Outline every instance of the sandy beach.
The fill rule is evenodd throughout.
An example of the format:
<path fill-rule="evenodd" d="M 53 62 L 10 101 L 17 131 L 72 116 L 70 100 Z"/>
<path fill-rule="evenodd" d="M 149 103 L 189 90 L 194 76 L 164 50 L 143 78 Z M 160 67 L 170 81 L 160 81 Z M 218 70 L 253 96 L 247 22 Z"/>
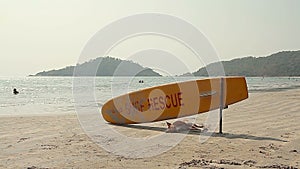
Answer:
<path fill-rule="evenodd" d="M 43 116 L 18 116 L 0 117 L 0 168 L 289 168 L 300 168 L 300 89 L 282 91 L 251 93 L 248 99 L 239 103 L 233 105 L 224 111 L 224 121 L 223 130 L 224 134 L 217 134 L 218 130 L 204 143 L 199 143 L 199 135 L 194 133 L 189 134 L 177 145 L 170 150 L 157 156 L 138 159 L 126 158 L 107 152 L 96 144 L 83 132 L 77 118 L 76 114 L 53 116 L 55 115 Z M 115 126 L 116 129 L 128 134 L 133 133 L 138 137 L 139 135 L 156 134 L 164 131 L 139 128 L 132 128 Z M 164 122 L 160 122 L 155 124 L 157 128 L 166 128 Z M 197 120 L 200 124 L 206 116 L 205 114 L 201 114 Z"/>

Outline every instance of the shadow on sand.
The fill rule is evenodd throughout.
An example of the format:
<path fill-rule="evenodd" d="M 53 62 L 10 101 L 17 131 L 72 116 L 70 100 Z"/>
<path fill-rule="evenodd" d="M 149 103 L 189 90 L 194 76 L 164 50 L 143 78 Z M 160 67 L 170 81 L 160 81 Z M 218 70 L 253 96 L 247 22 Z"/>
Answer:
<path fill-rule="evenodd" d="M 255 136 L 247 134 L 241 134 L 225 133 L 219 134 L 221 133 L 209 132 L 202 132 L 199 130 L 189 130 L 191 131 L 176 132 L 179 133 L 193 135 L 200 135 L 214 137 L 223 137 L 229 139 L 240 139 L 259 140 L 265 140 L 274 141 L 287 142 L 286 140 L 278 139 L 279 138 L 265 137 Z M 118 124 L 111 124 L 109 125 L 119 126 L 136 129 L 139 129 L 157 131 L 166 132 L 166 128 L 161 127 L 157 127 L 140 125 L 136 125 L 122 124 L 124 125 Z"/>

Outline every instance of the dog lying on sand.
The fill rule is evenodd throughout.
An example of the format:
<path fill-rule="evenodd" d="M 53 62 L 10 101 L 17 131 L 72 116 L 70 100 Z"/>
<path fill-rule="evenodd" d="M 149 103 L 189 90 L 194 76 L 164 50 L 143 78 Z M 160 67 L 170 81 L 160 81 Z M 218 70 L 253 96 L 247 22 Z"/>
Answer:
<path fill-rule="evenodd" d="M 194 123 L 187 123 L 183 121 L 176 121 L 172 124 L 173 123 L 166 122 L 166 123 L 168 127 L 166 131 L 167 132 L 171 133 L 178 132 L 193 130 L 198 130 L 202 132 L 202 131 L 206 129 L 204 127 L 203 125 L 199 125 Z"/>

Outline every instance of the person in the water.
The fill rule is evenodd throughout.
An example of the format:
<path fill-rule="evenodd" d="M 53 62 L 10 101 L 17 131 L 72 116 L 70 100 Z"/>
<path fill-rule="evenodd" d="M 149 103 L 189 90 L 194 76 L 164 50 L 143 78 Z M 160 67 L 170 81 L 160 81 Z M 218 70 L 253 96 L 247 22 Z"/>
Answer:
<path fill-rule="evenodd" d="M 20 94 L 19 93 L 15 87 L 13 90 L 13 94 L 18 95 L 16 94 Z"/>

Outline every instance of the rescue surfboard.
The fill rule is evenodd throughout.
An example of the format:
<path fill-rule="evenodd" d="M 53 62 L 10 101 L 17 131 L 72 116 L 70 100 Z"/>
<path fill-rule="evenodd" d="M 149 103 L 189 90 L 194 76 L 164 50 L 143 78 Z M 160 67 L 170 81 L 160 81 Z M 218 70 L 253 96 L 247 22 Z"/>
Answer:
<path fill-rule="evenodd" d="M 219 77 L 217 78 L 212 78 L 188 81 L 162 85 L 144 89 L 125 94 L 114 98 L 106 102 L 102 107 L 101 113 L 104 119 L 108 122 L 115 124 L 128 124 L 152 122 L 188 116 L 206 112 L 233 104 L 248 98 L 248 91 L 245 77 Z M 223 103 L 219 102 L 223 99 Z"/>

